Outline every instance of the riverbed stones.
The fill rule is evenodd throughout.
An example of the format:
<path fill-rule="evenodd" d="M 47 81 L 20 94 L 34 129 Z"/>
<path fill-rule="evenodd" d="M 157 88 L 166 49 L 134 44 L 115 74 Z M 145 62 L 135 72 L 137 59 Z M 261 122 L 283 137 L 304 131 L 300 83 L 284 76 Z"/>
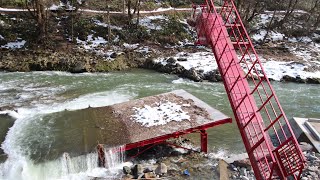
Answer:
<path fill-rule="evenodd" d="M 167 166 L 165 165 L 167 164 L 161 163 L 160 163 L 156 169 L 155 172 L 157 175 L 164 176 L 167 174 L 168 170 Z"/>
<path fill-rule="evenodd" d="M 131 174 L 131 168 L 127 166 L 124 166 L 123 168 L 123 172 L 125 175 L 130 174 Z"/>
<path fill-rule="evenodd" d="M 299 145 L 302 151 L 310 151 L 314 148 L 313 147 L 311 144 L 304 142 L 300 142 Z"/>
<path fill-rule="evenodd" d="M 149 173 L 144 173 L 144 177 L 145 179 L 156 178 L 157 177 L 155 173 L 153 172 L 147 172 Z"/>

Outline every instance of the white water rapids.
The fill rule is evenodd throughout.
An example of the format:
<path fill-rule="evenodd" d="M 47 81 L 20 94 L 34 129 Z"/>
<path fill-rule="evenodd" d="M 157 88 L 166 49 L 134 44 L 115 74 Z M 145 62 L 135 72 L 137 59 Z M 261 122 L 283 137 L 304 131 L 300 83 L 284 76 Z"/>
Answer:
<path fill-rule="evenodd" d="M 76 121 L 69 121 L 65 110 L 75 110 L 84 109 L 88 107 L 100 107 L 131 100 L 136 98 L 148 96 L 179 89 L 183 89 L 198 97 L 210 105 L 228 115 L 233 116 L 222 83 L 212 83 L 206 82 L 198 83 L 184 79 L 180 79 L 176 76 L 156 73 L 151 71 L 138 70 L 131 72 L 126 72 L 102 74 L 74 74 L 59 72 L 0 73 L 0 131 L 1 147 L 8 158 L 1 162 L 2 153 L 0 148 L 0 180 L 35 180 L 58 179 L 91 179 L 95 177 L 104 177 L 108 179 L 114 178 L 123 166 L 123 155 L 112 154 L 106 157 L 109 169 L 97 167 L 97 155 L 94 147 L 88 146 L 88 151 L 83 151 L 83 137 L 82 128 L 93 124 Z M 319 85 L 313 85 L 273 82 L 275 89 L 288 118 L 295 116 L 300 117 L 319 118 L 320 112 L 320 102 Z M 243 146 L 235 124 L 220 126 L 208 131 L 209 149 L 222 149 L 231 153 L 243 152 Z M 3 122 L 8 120 L 7 116 L 3 117 L 5 113 L 11 117 L 13 126 L 1 127 Z M 94 127 L 89 127 L 91 133 L 95 131 Z M 60 117 L 55 119 L 55 115 Z M 93 144 L 98 143 L 94 140 Z"/>

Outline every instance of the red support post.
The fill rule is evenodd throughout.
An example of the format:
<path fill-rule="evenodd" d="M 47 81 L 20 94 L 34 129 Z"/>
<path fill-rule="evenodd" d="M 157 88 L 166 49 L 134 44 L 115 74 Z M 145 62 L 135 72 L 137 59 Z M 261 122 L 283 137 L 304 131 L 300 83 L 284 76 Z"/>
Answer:
<path fill-rule="evenodd" d="M 105 167 L 105 153 L 104 148 L 102 144 L 98 144 L 97 146 L 98 158 L 98 166 L 101 167 Z"/>
<path fill-rule="evenodd" d="M 207 148 L 208 144 L 207 146 L 208 142 L 208 138 L 206 130 L 200 130 L 201 142 L 201 151 L 205 153 L 208 153 L 208 146 Z"/>

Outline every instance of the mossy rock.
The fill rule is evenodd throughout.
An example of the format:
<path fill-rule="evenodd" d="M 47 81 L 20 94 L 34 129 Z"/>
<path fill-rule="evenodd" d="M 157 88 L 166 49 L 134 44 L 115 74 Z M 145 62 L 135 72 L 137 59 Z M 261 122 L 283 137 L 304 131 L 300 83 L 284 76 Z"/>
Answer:
<path fill-rule="evenodd" d="M 120 55 L 114 60 L 106 61 L 100 60 L 97 64 L 95 68 L 97 72 L 103 72 L 116 71 L 125 70 L 130 68 L 125 56 L 124 55 Z"/>

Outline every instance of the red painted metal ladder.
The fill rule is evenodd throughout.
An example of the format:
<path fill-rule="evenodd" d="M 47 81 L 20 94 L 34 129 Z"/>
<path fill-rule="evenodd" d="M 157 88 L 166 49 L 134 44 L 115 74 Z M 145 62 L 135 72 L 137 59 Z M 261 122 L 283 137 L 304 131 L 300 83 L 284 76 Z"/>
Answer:
<path fill-rule="evenodd" d="M 225 0 L 223 6 L 218 10 L 212 0 L 206 0 L 205 4 L 198 6 L 194 5 L 195 12 L 193 16 L 193 25 L 195 25 L 198 35 L 198 43 L 204 45 L 210 45 L 215 56 L 222 79 L 241 135 L 252 165 L 255 175 L 257 179 L 272 179 L 276 178 L 285 179 L 290 177 L 298 180 L 304 167 L 305 160 L 294 134 L 270 83 L 263 68 L 256 52 L 245 28 L 242 22 L 233 0 Z"/>

